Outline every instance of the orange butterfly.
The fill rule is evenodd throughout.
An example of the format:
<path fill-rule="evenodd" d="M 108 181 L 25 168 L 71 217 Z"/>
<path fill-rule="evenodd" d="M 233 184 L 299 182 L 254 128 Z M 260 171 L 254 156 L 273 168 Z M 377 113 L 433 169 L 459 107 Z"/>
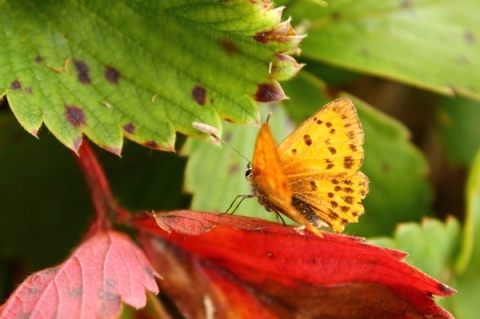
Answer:
<path fill-rule="evenodd" d="M 304 122 L 277 147 L 267 122 L 263 124 L 256 141 L 252 163 L 248 166 L 246 176 L 251 181 L 252 194 L 243 197 L 257 197 L 259 202 L 269 211 L 283 214 L 307 228 L 314 233 L 321 236 L 317 227 L 328 227 L 337 232 L 342 232 L 348 223 L 357 222 L 360 215 L 365 212 L 361 201 L 368 192 L 368 178 L 359 170 L 363 162 L 364 154 L 362 146 L 364 142 L 364 134 L 353 103 L 349 99 L 343 98 L 332 101 Z"/>

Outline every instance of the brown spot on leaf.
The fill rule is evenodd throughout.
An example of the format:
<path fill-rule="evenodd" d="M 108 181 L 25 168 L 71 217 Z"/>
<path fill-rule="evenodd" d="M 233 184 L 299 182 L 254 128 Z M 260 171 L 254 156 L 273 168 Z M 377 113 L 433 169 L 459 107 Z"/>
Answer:
<path fill-rule="evenodd" d="M 226 38 L 222 38 L 224 39 L 220 39 L 219 42 L 221 46 L 227 54 L 231 55 L 235 55 L 239 53 L 239 49 L 236 43 Z"/>
<path fill-rule="evenodd" d="M 311 180 L 313 181 L 310 181 L 310 183 L 312 191 L 316 191 L 317 190 L 317 186 L 315 182 L 316 181 Z"/>
<path fill-rule="evenodd" d="M 355 211 L 351 213 L 352 216 L 357 217 L 359 216 L 359 213 Z"/>
<path fill-rule="evenodd" d="M 334 190 L 337 192 L 342 190 L 343 189 L 339 186 L 335 186 Z"/>
<path fill-rule="evenodd" d="M 360 196 L 365 197 L 367 193 L 367 191 L 365 190 L 360 190 L 359 192 Z"/>
<path fill-rule="evenodd" d="M 76 69 L 78 75 L 78 79 L 80 83 L 86 84 L 90 84 L 91 82 L 90 76 L 89 73 L 89 68 L 87 64 L 82 61 L 76 60 L 74 60 L 75 69 Z"/>
<path fill-rule="evenodd" d="M 292 155 L 296 155 L 297 154 L 297 150 L 295 148 L 293 149 L 292 149 L 291 153 L 292 151 Z"/>
<path fill-rule="evenodd" d="M 358 151 L 357 150 L 357 146 L 354 144 L 350 144 L 349 146 L 351 151 L 354 152 Z"/>
<path fill-rule="evenodd" d="M 312 142 L 311 137 L 307 134 L 303 136 L 303 139 L 306 145 L 309 146 L 313 143 Z"/>
<path fill-rule="evenodd" d="M 256 92 L 254 97 L 256 101 L 262 102 L 266 102 L 277 101 L 282 99 L 286 97 L 284 93 L 281 89 L 280 87 L 270 83 L 265 83 L 263 84 L 259 84 L 258 87 L 257 92 Z"/>
<path fill-rule="evenodd" d="M 344 124 L 344 127 L 347 128 L 351 126 L 351 123 L 348 123 Z"/>
<path fill-rule="evenodd" d="M 343 180 L 342 183 L 346 185 L 352 185 L 352 184 L 351 180 Z"/>
<path fill-rule="evenodd" d="M 341 13 L 337 11 L 335 11 L 331 13 L 331 16 L 332 20 L 339 20 L 341 17 Z"/>
<path fill-rule="evenodd" d="M 38 56 L 35 56 L 34 60 L 36 63 L 40 63 L 44 60 L 43 59 L 41 56 L 37 55 Z"/>
<path fill-rule="evenodd" d="M 237 172 L 238 172 L 240 168 L 239 165 L 233 164 L 228 166 L 228 172 L 231 176 L 232 175 Z"/>
<path fill-rule="evenodd" d="M 154 141 L 148 141 L 142 144 L 145 146 L 153 149 L 159 149 L 159 145 Z"/>
<path fill-rule="evenodd" d="M 206 98 L 206 89 L 202 86 L 196 85 L 192 90 L 192 92 L 191 93 L 193 98 L 198 104 L 203 106 L 205 104 Z"/>
<path fill-rule="evenodd" d="M 15 80 L 11 83 L 10 88 L 10 89 L 16 91 L 21 89 L 21 82 L 19 80 Z"/>
<path fill-rule="evenodd" d="M 76 106 L 72 105 L 64 105 L 66 106 L 65 111 L 64 113 L 65 117 L 70 124 L 76 128 L 86 125 L 86 116 L 83 110 L 80 108 Z"/>
<path fill-rule="evenodd" d="M 467 43 L 476 43 L 476 37 L 474 33 L 473 35 L 473 33 L 469 31 L 465 31 L 464 34 L 464 39 L 465 39 Z"/>
<path fill-rule="evenodd" d="M 328 148 L 330 152 L 332 155 L 336 154 L 336 149 L 334 147 L 330 147 Z"/>
<path fill-rule="evenodd" d="M 26 87 L 25 89 L 25 93 L 29 94 L 30 96 L 33 92 L 32 87 Z"/>
<path fill-rule="evenodd" d="M 327 169 L 331 169 L 335 166 L 333 165 L 335 164 L 331 163 L 327 165 L 326 168 Z"/>
<path fill-rule="evenodd" d="M 332 123 L 330 122 L 326 122 L 326 125 L 329 129 L 332 125 Z"/>
<path fill-rule="evenodd" d="M 349 204 L 353 204 L 353 197 L 351 196 L 343 196 L 342 198 L 345 202 Z"/>
<path fill-rule="evenodd" d="M 330 198 L 333 198 L 334 196 L 334 194 L 330 192 L 326 195 Z"/>
<path fill-rule="evenodd" d="M 341 206 L 341 208 L 339 209 L 343 210 L 341 211 L 345 213 L 349 211 L 350 208 L 347 206 Z"/>
<path fill-rule="evenodd" d="M 342 225 L 344 225 L 344 226 L 348 224 L 350 222 L 346 219 L 344 217 L 341 221 Z"/>
<path fill-rule="evenodd" d="M 323 123 L 323 121 L 322 120 L 318 120 L 315 122 L 319 125 Z"/>
<path fill-rule="evenodd" d="M 296 35 L 295 31 L 291 26 L 287 29 L 283 28 L 273 29 L 272 30 L 259 32 L 253 36 L 254 40 L 260 43 L 265 44 L 271 41 L 275 41 L 279 43 L 287 43 L 291 38 L 289 37 Z"/>
<path fill-rule="evenodd" d="M 344 189 L 343 187 L 344 192 L 348 193 L 350 193 L 348 194 L 353 193 L 353 189 L 349 187 L 345 187 Z"/>
<path fill-rule="evenodd" d="M 332 200 L 331 202 L 330 202 L 332 207 L 335 208 L 339 205 L 338 204 L 337 202 Z"/>
<path fill-rule="evenodd" d="M 107 66 L 108 67 L 105 67 L 104 75 L 106 80 L 111 83 L 113 84 L 117 84 L 120 78 L 120 74 L 115 68 Z"/>
<path fill-rule="evenodd" d="M 336 133 L 335 132 L 335 129 L 331 129 L 329 133 L 332 134 Z"/>
<path fill-rule="evenodd" d="M 332 180 L 332 184 L 336 185 L 339 184 L 338 180 L 334 179 Z"/>
<path fill-rule="evenodd" d="M 351 139 L 353 139 L 355 137 L 355 133 L 353 131 L 349 131 L 347 134 L 347 136 Z"/>
<path fill-rule="evenodd" d="M 411 7 L 411 1 L 409 0 L 402 0 L 401 5 L 401 7 L 407 9 Z"/>
<path fill-rule="evenodd" d="M 133 134 L 134 133 L 136 128 L 134 124 L 130 122 L 126 124 L 123 127 L 124 131 L 130 134 Z"/>

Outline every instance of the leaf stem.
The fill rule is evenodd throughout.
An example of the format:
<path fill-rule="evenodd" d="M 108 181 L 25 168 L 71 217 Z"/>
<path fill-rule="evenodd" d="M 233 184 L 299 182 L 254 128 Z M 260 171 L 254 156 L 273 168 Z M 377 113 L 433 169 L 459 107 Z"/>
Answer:
<path fill-rule="evenodd" d="M 78 150 L 78 156 L 75 156 L 77 163 L 81 169 L 88 186 L 94 208 L 95 220 L 93 227 L 94 228 L 106 230 L 111 228 L 111 219 L 115 216 L 117 209 L 117 205 L 112 196 L 108 182 L 103 170 L 98 161 L 94 153 L 86 141 L 83 141 Z"/>

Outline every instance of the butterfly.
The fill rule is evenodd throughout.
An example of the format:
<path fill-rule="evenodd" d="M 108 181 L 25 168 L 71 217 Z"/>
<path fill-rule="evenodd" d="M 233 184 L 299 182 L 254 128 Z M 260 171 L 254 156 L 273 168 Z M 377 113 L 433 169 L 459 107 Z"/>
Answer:
<path fill-rule="evenodd" d="M 321 237 L 318 227 L 327 227 L 341 233 L 347 224 L 358 221 L 358 217 L 364 213 L 362 202 L 368 192 L 369 181 L 366 175 L 359 171 L 364 159 L 364 134 L 353 103 L 348 99 L 342 98 L 330 102 L 304 122 L 276 147 L 267 119 L 261 128 L 257 138 L 251 163 L 247 166 L 246 176 L 251 184 L 252 194 L 244 197 L 257 197 L 260 204 L 270 211 L 283 214 Z"/>

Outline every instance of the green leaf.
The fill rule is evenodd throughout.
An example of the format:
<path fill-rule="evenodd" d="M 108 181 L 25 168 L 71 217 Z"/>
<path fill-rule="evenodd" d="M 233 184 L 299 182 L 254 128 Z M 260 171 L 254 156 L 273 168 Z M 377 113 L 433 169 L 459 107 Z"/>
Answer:
<path fill-rule="evenodd" d="M 457 250 L 460 233 L 460 226 L 458 222 L 455 218 L 451 217 L 444 223 L 434 219 L 425 218 L 420 225 L 416 223 L 406 223 L 398 225 L 393 238 L 370 238 L 368 242 L 378 245 L 407 252 L 409 254 L 406 259 L 408 263 L 417 267 L 433 277 L 441 281 L 446 281 L 450 279 L 451 275 L 451 267 L 455 257 Z"/>
<path fill-rule="evenodd" d="M 224 2 L 197 0 L 187 2 L 169 1 L 130 1 L 100 2 L 83 0 L 53 1 L 19 1 L 1 0 L 0 8 L 0 95 L 6 94 L 10 105 L 21 125 L 31 134 L 36 135 L 42 123 L 66 146 L 76 151 L 82 140 L 82 132 L 101 147 L 120 155 L 124 137 L 154 149 L 174 151 L 175 131 L 201 136 L 190 124 L 194 121 L 207 123 L 221 131 L 221 118 L 240 123 L 258 123 L 259 117 L 254 100 L 269 101 L 285 98 L 276 79 L 288 79 L 301 67 L 285 54 L 293 52 L 303 37 L 296 36 L 288 21 L 281 23 L 282 9 L 274 9 L 261 3 L 242 1 Z"/>
<path fill-rule="evenodd" d="M 455 314 L 455 318 L 460 319 L 478 318 L 478 293 L 480 290 L 480 276 L 479 267 L 469 269 L 459 277 L 455 279 L 452 284 L 458 292 L 454 295 L 448 298 L 449 308 Z"/>
<path fill-rule="evenodd" d="M 345 0 L 329 1 L 327 5 L 318 5 L 327 1 L 291 1 L 287 6 L 287 13 L 292 16 L 298 32 L 309 33 L 302 45 L 302 52 L 304 56 L 342 67 L 399 81 L 445 94 L 452 95 L 456 93 L 473 98 L 480 99 L 480 72 L 474 72 L 480 69 L 480 21 L 478 17 L 478 2 L 471 0 L 452 1 L 448 0 L 379 1 L 373 0 L 359 1 Z"/>
<path fill-rule="evenodd" d="M 347 227 L 347 231 L 363 236 L 372 236 L 389 235 L 399 222 L 410 221 L 419 221 L 422 216 L 429 215 L 430 206 L 433 192 L 426 179 L 428 168 L 427 162 L 420 152 L 409 140 L 409 132 L 401 123 L 392 118 L 385 115 L 351 96 L 342 93 L 340 96 L 351 98 L 357 109 L 365 134 L 365 160 L 361 170 L 370 178 L 370 191 L 364 202 L 366 213 L 360 217 L 358 224 L 352 224 Z M 283 102 L 298 123 L 312 114 L 333 98 L 328 94 L 325 84 L 307 72 L 302 71 L 295 79 L 284 84 L 285 93 L 292 98 Z"/>
<path fill-rule="evenodd" d="M 436 111 L 436 124 L 439 136 L 446 151 L 447 156 L 456 163 L 467 166 L 471 164 L 475 156 L 476 151 L 480 146 L 480 127 L 479 123 L 480 115 L 480 103 L 463 98 L 443 98 L 437 106 Z"/>
<path fill-rule="evenodd" d="M 454 285 L 459 292 L 451 298 L 452 308 L 457 316 L 457 318 L 476 318 L 478 314 L 477 301 L 478 303 L 478 291 L 480 291 L 480 149 L 479 149 L 472 164 L 468 178 L 466 188 L 466 212 L 463 232 L 461 240 L 461 249 L 457 260 L 454 269 L 456 276 Z"/>
<path fill-rule="evenodd" d="M 462 248 L 455 269 L 457 274 L 462 274 L 467 268 L 480 269 L 480 149 L 479 149 L 470 170 L 466 187 L 466 212 L 462 243 Z"/>

